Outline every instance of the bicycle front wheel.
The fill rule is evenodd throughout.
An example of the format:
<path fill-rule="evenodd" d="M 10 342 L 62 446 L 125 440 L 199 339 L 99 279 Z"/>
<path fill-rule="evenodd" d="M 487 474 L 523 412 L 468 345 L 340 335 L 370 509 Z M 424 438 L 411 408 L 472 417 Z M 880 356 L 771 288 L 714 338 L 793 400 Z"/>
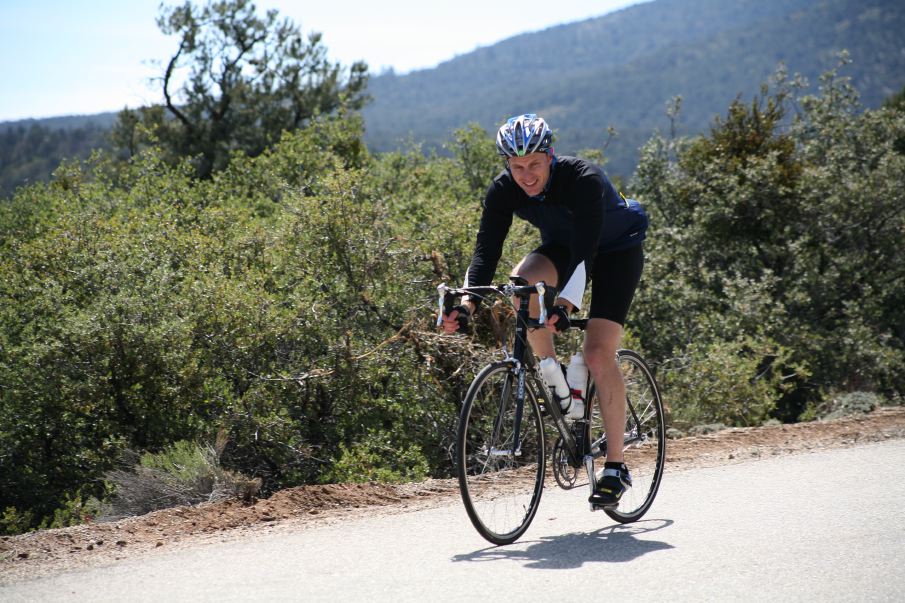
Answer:
<path fill-rule="evenodd" d="M 661 483 L 666 455 L 666 428 L 664 410 L 658 387 L 650 370 L 640 355 L 630 350 L 618 350 L 618 363 L 625 384 L 626 398 L 626 420 L 623 445 L 624 457 L 632 478 L 632 487 L 626 490 L 617 507 L 604 509 L 608 516 L 621 523 L 630 523 L 639 520 L 651 506 Z M 592 406 L 590 416 L 591 439 L 594 444 L 607 447 L 613 444 L 604 440 L 603 425 L 600 419 L 596 387 L 592 393 Z"/>
<path fill-rule="evenodd" d="M 467 513 L 477 531 L 488 541 L 499 545 L 512 543 L 526 531 L 537 510 L 542 493 L 545 467 L 545 449 L 542 420 L 535 393 L 526 382 L 525 397 L 520 424 L 516 426 L 517 404 L 517 377 L 509 364 L 501 362 L 489 365 L 480 372 L 469 388 L 461 413 L 457 438 L 457 467 L 460 490 Z M 517 431 L 519 441 L 518 448 L 514 449 Z"/>

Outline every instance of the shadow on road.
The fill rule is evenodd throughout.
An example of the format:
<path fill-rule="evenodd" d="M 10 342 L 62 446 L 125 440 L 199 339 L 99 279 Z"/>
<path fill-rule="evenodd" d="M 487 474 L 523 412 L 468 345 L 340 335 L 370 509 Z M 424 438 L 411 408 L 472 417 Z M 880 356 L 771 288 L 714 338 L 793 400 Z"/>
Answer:
<path fill-rule="evenodd" d="M 470 561 L 475 562 L 498 560 L 502 559 L 526 562 L 525 567 L 539 569 L 573 569 L 588 563 L 612 563 L 627 562 L 654 551 L 673 549 L 672 545 L 658 541 L 637 539 L 638 535 L 659 530 L 672 525 L 673 520 L 651 519 L 627 525 L 608 526 L 589 533 L 573 533 L 543 538 L 537 541 L 522 541 L 508 546 L 488 548 L 452 557 L 454 562 Z"/>

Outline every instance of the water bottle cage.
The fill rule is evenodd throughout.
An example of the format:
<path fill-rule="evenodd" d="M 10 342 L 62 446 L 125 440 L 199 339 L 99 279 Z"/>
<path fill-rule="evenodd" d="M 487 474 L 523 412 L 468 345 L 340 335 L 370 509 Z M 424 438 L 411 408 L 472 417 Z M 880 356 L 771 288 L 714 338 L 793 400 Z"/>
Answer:
<path fill-rule="evenodd" d="M 558 397 L 555 392 L 552 388 L 548 388 L 551 396 L 554 401 L 558 403 L 561 410 L 566 415 L 571 408 L 572 404 L 572 397 L 571 393 L 567 396 L 562 397 Z M 564 401 L 568 402 L 563 406 Z"/>

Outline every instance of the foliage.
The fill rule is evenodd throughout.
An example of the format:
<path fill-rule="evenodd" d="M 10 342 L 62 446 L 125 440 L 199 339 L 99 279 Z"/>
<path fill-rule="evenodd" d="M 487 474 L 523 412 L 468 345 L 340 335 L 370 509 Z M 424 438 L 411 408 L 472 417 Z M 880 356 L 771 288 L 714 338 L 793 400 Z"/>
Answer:
<path fill-rule="evenodd" d="M 884 107 L 892 110 L 905 111 L 905 86 L 903 86 L 902 90 L 886 99 L 883 104 Z"/>
<path fill-rule="evenodd" d="M 809 407 L 806 412 L 808 419 L 830 420 L 855 414 L 868 413 L 879 407 L 888 405 L 889 401 L 884 397 L 873 392 L 853 391 L 855 392 L 834 392 L 819 403 Z"/>
<path fill-rule="evenodd" d="M 54 510 L 52 516 L 47 517 L 39 524 L 38 529 L 48 529 L 69 527 L 92 521 L 98 518 L 103 513 L 104 505 L 100 500 L 93 496 L 85 493 L 85 488 L 78 488 L 74 494 L 66 493 L 63 498 L 62 505 Z"/>
<path fill-rule="evenodd" d="M 168 158 L 192 157 L 199 176 L 207 178 L 214 171 L 223 169 L 234 152 L 239 151 L 255 157 L 276 143 L 284 131 L 294 131 L 304 126 L 316 115 L 329 114 L 341 109 L 360 109 L 366 101 L 367 66 L 360 62 L 353 63 L 347 75 L 344 68 L 328 59 L 319 32 L 304 36 L 299 27 L 287 19 L 280 19 L 276 10 L 269 10 L 264 17 L 258 16 L 254 5 L 247 0 L 211 0 L 201 8 L 187 1 L 181 6 L 163 7 L 157 24 L 164 34 L 177 37 L 179 45 L 160 76 L 164 104 L 121 112 L 112 139 L 117 148 L 132 156 L 145 144 L 160 144 Z"/>
<path fill-rule="evenodd" d="M 72 492 L 66 492 L 62 494 L 58 505 L 51 514 L 43 518 L 40 522 L 36 522 L 33 511 L 29 509 L 22 511 L 13 506 L 6 507 L 0 519 L 0 535 L 13 535 L 22 533 L 35 529 L 48 529 L 69 527 L 92 521 L 100 517 L 104 513 L 105 504 L 90 493 L 89 488 L 81 487 Z"/>
<path fill-rule="evenodd" d="M 728 381 L 752 384 L 760 363 L 768 360 L 782 379 L 770 385 L 774 416 L 793 421 L 833 387 L 892 393 L 905 389 L 905 325 L 900 308 L 905 298 L 905 267 L 897 260 L 905 227 L 905 199 L 898 183 L 905 180 L 905 157 L 893 144 L 905 131 L 903 114 L 886 110 L 864 111 L 850 82 L 833 70 L 823 78 L 820 96 L 798 94 L 802 84 L 779 72 L 773 93 L 766 89 L 749 104 L 736 99 L 725 118 L 716 120 L 709 136 L 686 139 L 653 138 L 646 147 L 633 185 L 650 212 L 653 236 L 648 241 L 649 260 L 635 306 L 633 327 L 644 348 L 656 359 L 682 359 L 687 376 L 666 375 L 665 382 L 678 386 L 674 408 L 682 421 L 723 412 L 728 383 L 713 386 L 709 371 L 743 369 Z M 731 424 L 749 424 L 750 418 L 731 412 Z M 742 341 L 755 355 L 730 351 Z M 760 418 L 772 409 L 767 403 L 751 417 Z M 795 103 L 799 112 L 790 120 L 787 109 Z M 701 395 L 714 387 L 721 395 Z"/>
<path fill-rule="evenodd" d="M 23 533 L 29 531 L 33 525 L 33 513 L 28 510 L 20 512 L 15 507 L 11 506 L 5 508 L 2 516 L 0 516 L 0 535 L 13 535 Z"/>
<path fill-rule="evenodd" d="M 372 442 L 388 433 L 394 448 L 407 452 L 398 474 L 410 476 L 448 472 L 455 410 L 469 379 L 468 365 L 453 377 L 468 346 L 458 340 L 440 337 L 429 327 L 435 283 L 431 228 L 410 236 L 395 224 L 391 197 L 374 176 L 385 172 L 361 145 L 361 120 L 345 117 L 318 120 L 257 158 L 239 157 L 211 180 L 195 180 L 190 163 L 170 166 L 156 149 L 147 149 L 128 165 L 107 161 L 59 170 L 51 185 L 26 187 L 0 209 L 0 441 L 2 507 L 30 511 L 33 526 L 65 503 L 65 493 L 86 484 L 86 494 L 105 495 L 99 477 L 114 467 L 125 448 L 157 452 L 178 441 L 203 441 L 224 428 L 231 438 L 222 456 L 223 467 L 262 479 L 265 494 L 279 487 L 323 481 L 350 450 L 374 452 Z M 459 168 L 447 162 L 421 175 L 415 192 L 426 200 L 445 198 Z M 470 225 L 456 223 L 454 240 L 464 242 Z M 414 156 L 398 158 L 404 165 L 423 160 Z"/>
<path fill-rule="evenodd" d="M 673 426 L 688 428 L 698 425 L 720 422 L 735 426 L 752 426 L 764 423 L 775 410 L 779 396 L 792 386 L 788 383 L 789 375 L 783 373 L 783 369 L 788 370 L 789 351 L 770 341 L 749 337 L 734 341 L 710 340 L 691 343 L 685 350 L 683 356 L 674 358 L 664 365 L 660 375 L 661 386 L 673 412 L 671 422 Z"/>

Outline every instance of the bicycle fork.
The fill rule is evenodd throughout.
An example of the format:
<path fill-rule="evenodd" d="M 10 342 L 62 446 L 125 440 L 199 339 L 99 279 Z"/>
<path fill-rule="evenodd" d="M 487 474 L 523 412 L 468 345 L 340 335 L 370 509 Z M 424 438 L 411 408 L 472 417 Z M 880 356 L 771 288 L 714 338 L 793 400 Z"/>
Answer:
<path fill-rule="evenodd" d="M 515 418 L 512 443 L 510 448 L 499 448 L 493 445 L 489 451 L 490 456 L 521 456 L 521 440 L 520 435 L 525 397 L 525 370 L 517 363 L 515 372 L 517 376 Z M 511 379 L 506 379 L 503 384 L 503 390 L 500 397 L 500 404 L 496 414 L 493 432 L 493 441 L 499 441 L 502 432 L 507 400 L 510 398 L 508 390 L 511 386 Z"/>
<path fill-rule="evenodd" d="M 593 454 L 587 454 L 584 458 L 584 463 L 588 476 L 588 480 L 590 491 L 590 495 L 593 495 L 596 490 L 596 478 L 594 458 Z M 595 511 L 602 507 L 590 503 L 590 510 Z"/>
<path fill-rule="evenodd" d="M 491 456 L 521 455 L 521 440 L 520 436 L 526 393 L 526 368 L 522 362 L 527 350 L 527 330 L 524 318 L 528 316 L 529 298 L 526 296 L 521 299 L 515 333 L 514 354 L 514 371 L 517 375 L 515 416 L 513 440 L 509 450 L 492 447 L 490 451 Z M 510 380 L 507 379 L 504 385 L 504 391 L 501 397 L 501 404 L 494 429 L 495 436 L 499 435 L 504 411 L 503 405 L 508 398 L 506 390 L 509 386 Z M 538 283 L 536 287 L 538 294 L 542 300 L 545 289 L 543 283 Z M 544 323 L 546 316 L 545 306 L 541 302 L 540 319 L 540 324 Z"/>

